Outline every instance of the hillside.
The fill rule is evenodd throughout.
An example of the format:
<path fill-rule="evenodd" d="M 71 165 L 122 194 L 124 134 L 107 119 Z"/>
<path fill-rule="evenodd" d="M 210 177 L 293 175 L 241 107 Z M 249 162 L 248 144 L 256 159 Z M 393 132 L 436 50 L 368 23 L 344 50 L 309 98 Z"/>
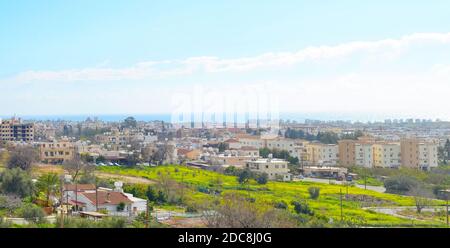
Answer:
<path fill-rule="evenodd" d="M 163 177 L 167 177 L 187 187 L 185 193 L 188 204 L 201 204 L 205 201 L 211 201 L 219 196 L 207 192 L 217 191 L 221 192 L 219 197 L 229 193 L 245 194 L 248 198 L 252 198 L 257 206 L 273 206 L 277 203 L 284 202 L 289 206 L 287 210 L 293 212 L 291 201 L 306 200 L 308 204 L 318 216 L 330 218 L 334 221 L 339 221 L 341 217 L 340 199 L 342 191 L 342 212 L 344 220 L 353 222 L 360 226 L 383 227 L 394 227 L 419 226 L 436 227 L 443 226 L 443 222 L 437 219 L 416 221 L 361 208 L 366 207 L 378 207 L 391 208 L 409 206 L 414 206 L 414 199 L 410 197 L 376 192 L 355 187 L 339 185 L 331 185 L 309 182 L 269 182 L 263 185 L 258 184 L 252 179 L 248 185 L 240 185 L 235 176 L 226 175 L 210 171 L 182 166 L 160 166 L 151 168 L 137 169 L 114 167 L 99 167 L 99 171 L 112 174 L 140 177 L 156 181 L 161 181 Z M 320 187 L 320 196 L 316 201 L 309 198 L 308 187 Z M 433 201 L 434 206 L 443 203 L 439 201 Z"/>

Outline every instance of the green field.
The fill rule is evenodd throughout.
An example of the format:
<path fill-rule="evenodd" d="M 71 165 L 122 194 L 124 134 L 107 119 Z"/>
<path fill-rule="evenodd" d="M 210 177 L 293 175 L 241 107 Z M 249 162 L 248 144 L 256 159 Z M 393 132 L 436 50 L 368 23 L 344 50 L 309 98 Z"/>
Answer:
<path fill-rule="evenodd" d="M 381 227 L 408 227 L 412 225 L 412 220 L 379 213 L 369 210 L 362 209 L 362 207 L 414 206 L 414 198 L 392 194 L 380 193 L 355 187 L 348 187 L 340 185 L 332 185 L 309 182 L 270 182 L 264 185 L 257 184 L 254 180 L 250 181 L 249 185 L 243 186 L 238 183 L 235 176 L 224 175 L 215 172 L 182 166 L 161 166 L 142 169 L 131 169 L 119 167 L 101 167 L 97 169 L 100 171 L 115 174 L 147 178 L 148 179 L 158 181 L 163 174 L 178 182 L 189 186 L 187 193 L 190 202 L 200 202 L 213 199 L 212 195 L 199 192 L 198 188 L 216 188 L 220 187 L 222 194 L 230 192 L 235 192 L 248 195 L 250 197 L 255 199 L 255 204 L 266 205 L 273 205 L 278 202 L 283 201 L 289 204 L 289 211 L 293 211 L 292 207 L 289 203 L 294 200 L 305 199 L 313 210 L 319 215 L 325 216 L 334 220 L 340 220 L 340 193 L 342 190 L 344 220 L 356 220 L 364 226 Z M 431 227 L 442 227 L 445 223 L 438 221 L 425 220 L 423 221 L 414 221 L 414 226 Z M 308 187 L 320 187 L 320 197 L 316 200 L 309 199 Z M 443 204 L 443 202 L 438 201 L 434 201 L 433 204 Z M 222 182 L 218 185 L 218 181 Z"/>

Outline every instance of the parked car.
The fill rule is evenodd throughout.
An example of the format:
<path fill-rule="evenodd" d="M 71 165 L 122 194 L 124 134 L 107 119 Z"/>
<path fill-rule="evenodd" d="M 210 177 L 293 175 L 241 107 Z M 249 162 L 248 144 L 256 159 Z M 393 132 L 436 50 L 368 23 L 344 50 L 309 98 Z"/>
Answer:
<path fill-rule="evenodd" d="M 111 166 L 115 165 L 111 162 L 106 163 L 110 166 Z"/>
<path fill-rule="evenodd" d="M 347 175 L 346 177 L 346 181 L 350 182 L 353 181 L 353 177 L 351 175 Z"/>

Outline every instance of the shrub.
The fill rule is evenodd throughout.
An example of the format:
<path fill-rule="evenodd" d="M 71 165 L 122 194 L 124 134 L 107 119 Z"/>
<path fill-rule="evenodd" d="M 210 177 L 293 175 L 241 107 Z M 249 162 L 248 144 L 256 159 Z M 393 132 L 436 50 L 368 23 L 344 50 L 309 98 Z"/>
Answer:
<path fill-rule="evenodd" d="M 28 173 L 19 168 L 14 168 L 12 169 L 8 169 L 4 170 L 0 177 L 1 184 L 0 187 L 1 191 L 8 194 L 13 194 L 22 197 L 31 196 L 34 190 L 34 185 Z"/>
<path fill-rule="evenodd" d="M 189 213 L 197 213 L 198 211 L 194 206 L 190 205 L 188 207 L 187 205 L 186 212 Z"/>
<path fill-rule="evenodd" d="M 409 176 L 403 175 L 397 175 L 386 179 L 384 183 L 386 190 L 387 193 L 398 193 L 407 194 L 410 190 L 414 188 L 419 184 L 417 180 L 414 178 Z"/>
<path fill-rule="evenodd" d="M 121 212 L 124 211 L 126 204 L 124 202 L 120 202 L 117 206 L 117 211 Z"/>
<path fill-rule="evenodd" d="M 294 207 L 295 212 L 298 214 L 314 215 L 314 213 L 312 209 L 311 210 L 309 206 L 306 202 L 302 201 L 293 201 L 292 204 Z"/>
<path fill-rule="evenodd" d="M 250 182 L 248 181 L 252 178 L 252 174 L 250 170 L 248 169 L 244 169 L 246 170 L 243 170 L 239 173 L 238 178 L 239 179 L 237 179 L 240 184 L 244 184 Z"/>
<path fill-rule="evenodd" d="M 260 184 L 267 184 L 268 180 L 268 175 L 267 173 L 263 173 L 259 175 L 258 175 L 256 179 L 257 183 Z"/>
<path fill-rule="evenodd" d="M 28 204 L 23 205 L 18 211 L 19 216 L 27 220 L 28 221 L 36 223 L 42 223 L 45 221 L 44 216 L 45 218 L 45 214 L 43 210 L 39 207 L 33 204 L 28 203 Z"/>
<path fill-rule="evenodd" d="M 280 209 L 287 209 L 288 207 L 287 203 L 283 201 L 282 201 L 275 203 L 275 208 Z"/>
<path fill-rule="evenodd" d="M 315 200 L 319 198 L 320 192 L 320 188 L 318 187 L 309 187 L 308 190 L 310 197 L 310 198 Z"/>
<path fill-rule="evenodd" d="M 11 195 L 0 195 L 0 209 L 4 209 L 8 211 L 8 212 L 12 212 L 16 209 L 20 208 L 22 205 L 22 201 L 19 197 Z"/>
<path fill-rule="evenodd" d="M 159 204 L 163 204 L 167 202 L 168 199 L 165 193 L 160 190 L 158 192 L 157 199 L 156 199 Z"/>
<path fill-rule="evenodd" d="M 147 188 L 146 195 L 149 201 L 154 202 L 156 202 L 158 197 L 157 192 L 154 188 L 155 187 L 149 186 Z"/>

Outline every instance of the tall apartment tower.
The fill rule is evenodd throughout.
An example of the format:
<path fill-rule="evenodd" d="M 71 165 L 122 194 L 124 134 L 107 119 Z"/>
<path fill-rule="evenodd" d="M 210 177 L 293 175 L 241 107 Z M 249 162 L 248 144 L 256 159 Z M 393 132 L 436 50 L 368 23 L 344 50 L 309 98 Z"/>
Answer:
<path fill-rule="evenodd" d="M 23 123 L 21 119 L 20 118 L 16 119 L 15 117 L 9 120 L 4 120 L 0 121 L 0 141 L 13 141 L 30 142 L 34 141 L 34 125 L 31 123 Z"/>

